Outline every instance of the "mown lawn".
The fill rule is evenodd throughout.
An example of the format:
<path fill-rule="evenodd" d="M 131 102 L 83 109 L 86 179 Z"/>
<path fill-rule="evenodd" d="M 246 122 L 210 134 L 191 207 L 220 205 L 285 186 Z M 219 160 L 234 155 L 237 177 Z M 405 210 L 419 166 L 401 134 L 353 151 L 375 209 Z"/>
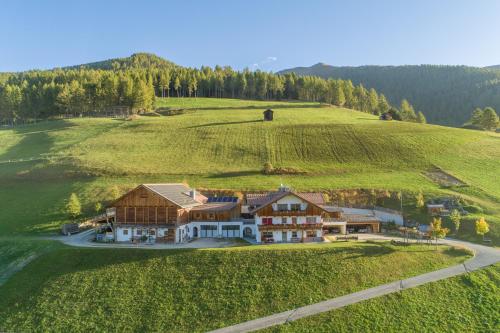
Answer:
<path fill-rule="evenodd" d="M 432 283 L 412 289 L 348 306 L 344 308 L 305 318 L 289 324 L 274 327 L 260 332 L 413 332 L 462 332 L 495 333 L 500 331 L 500 265 L 497 265 L 468 274 Z"/>
<path fill-rule="evenodd" d="M 162 107 L 176 109 L 184 108 L 185 109 L 204 109 L 211 108 L 209 109 L 226 108 L 274 108 L 285 107 L 308 106 L 316 107 L 321 104 L 314 102 L 290 101 L 264 101 L 252 100 L 234 99 L 226 98 L 222 99 L 212 98 L 157 98 L 155 102 L 157 107 Z"/>
<path fill-rule="evenodd" d="M 468 256 L 464 251 L 441 247 L 436 251 L 434 246 L 420 245 L 396 247 L 386 243 L 337 243 L 322 245 L 291 245 L 257 246 L 212 250 L 179 250 L 173 251 L 114 249 L 86 249 L 64 248 L 39 257 L 0 288 L 0 330 L 5 331 L 81 332 L 96 331 L 145 331 L 182 332 L 205 331 L 293 308 L 451 265 L 462 261 Z"/>
<path fill-rule="evenodd" d="M 58 242 L 49 241 L 47 240 L 37 240 L 11 237 L 7 239 L 0 237 L 0 285 L 4 284 L 11 276 L 22 269 L 30 262 L 39 256 L 43 254 L 62 247 Z"/>
<path fill-rule="evenodd" d="M 270 190 L 283 183 L 300 190 L 324 190 L 354 188 L 401 190 L 412 192 L 423 191 L 425 195 L 459 195 L 484 208 L 483 214 L 492 225 L 491 237 L 496 241 L 500 240 L 500 189 L 498 177 L 500 173 L 500 134 L 410 123 L 380 121 L 375 116 L 335 107 L 321 107 L 316 103 L 263 102 L 226 99 L 170 99 L 157 102 L 165 106 L 199 109 L 190 113 L 167 117 L 145 117 L 131 121 L 104 119 L 79 119 L 55 121 L 0 131 L 0 230 L 10 234 L 55 231 L 68 218 L 64 213 L 64 202 L 72 191 L 81 197 L 87 215 L 91 214 L 95 202 L 109 200 L 110 186 L 118 185 L 124 191 L 143 182 L 175 182 L 186 181 L 193 186 L 205 188 L 243 190 Z M 470 186 L 465 188 L 442 188 L 424 176 L 423 172 L 436 165 L 458 177 Z M 268 176 L 261 172 L 266 161 L 274 166 L 294 169 L 298 174 Z M 262 122 L 262 110 L 269 104 L 276 104 L 275 121 Z M 47 159 L 37 161 L 1 163 L 5 161 L 31 157 Z M 406 197 L 410 203 L 414 201 L 412 194 Z M 465 236 L 472 238 L 470 229 Z"/>

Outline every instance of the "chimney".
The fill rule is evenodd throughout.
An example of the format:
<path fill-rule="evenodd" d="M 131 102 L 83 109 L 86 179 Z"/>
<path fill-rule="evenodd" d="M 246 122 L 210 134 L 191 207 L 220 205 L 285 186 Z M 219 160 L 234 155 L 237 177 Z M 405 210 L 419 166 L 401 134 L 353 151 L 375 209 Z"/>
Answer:
<path fill-rule="evenodd" d="M 196 191 L 195 189 L 191 189 L 189 192 L 189 196 L 194 200 L 196 200 Z"/>

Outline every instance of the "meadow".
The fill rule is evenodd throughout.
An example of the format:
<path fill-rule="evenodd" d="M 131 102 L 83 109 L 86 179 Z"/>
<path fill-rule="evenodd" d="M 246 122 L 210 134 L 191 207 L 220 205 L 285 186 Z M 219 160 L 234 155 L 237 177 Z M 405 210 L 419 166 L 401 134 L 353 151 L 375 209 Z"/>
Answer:
<path fill-rule="evenodd" d="M 0 331 L 76 332 L 103 331 L 137 332 L 142 331 L 189 332 L 209 330 L 319 301 L 459 263 L 470 256 L 465 250 L 425 245 L 397 246 L 382 243 L 350 243 L 249 246 L 221 249 L 160 251 L 156 250 L 59 248 L 41 256 L 0 287 Z"/>
<path fill-rule="evenodd" d="M 220 250 L 174 251 L 148 251 L 117 249 L 77 249 L 39 238 L 57 232 L 63 223 L 70 221 L 64 207 L 69 194 L 76 192 L 83 204 L 84 216 L 93 216 L 95 202 L 108 203 L 114 186 L 123 192 L 138 184 L 148 182 L 186 182 L 199 188 L 241 190 L 270 190 L 283 183 L 300 190 L 381 189 L 404 192 L 404 210 L 425 220 L 430 218 L 414 209 L 416 191 L 423 191 L 426 198 L 442 195 L 457 195 L 484 210 L 466 217 L 458 237 L 479 241 L 473 230 L 474 219 L 484 214 L 492 226 L 490 236 L 496 245 L 500 237 L 500 163 L 499 134 L 419 124 L 381 121 L 369 114 L 314 103 L 266 102 L 235 100 L 171 98 L 156 101 L 162 108 L 191 109 L 188 113 L 173 116 L 143 117 L 134 120 L 89 118 L 48 121 L 33 125 L 0 130 L 0 257 L 0 278 L 4 283 L 0 288 L 0 330 L 11 331 L 136 331 L 140 330 L 183 331 L 206 330 L 281 311 L 450 265 L 463 260 L 467 255 L 446 248 L 422 247 L 396 248 L 386 244 L 346 244 L 249 247 Z M 437 166 L 465 182 L 465 187 L 443 187 L 424 176 L 426 171 Z M 274 166 L 295 170 L 296 174 L 266 175 L 261 172 L 267 161 Z M 275 121 L 262 122 L 262 110 L 270 106 L 275 109 Z"/>
<path fill-rule="evenodd" d="M 377 117 L 347 109 L 325 106 L 317 103 L 267 102 L 221 99 L 170 98 L 157 100 L 158 105 L 167 108 L 189 108 L 195 111 L 174 116 L 144 117 L 132 121 L 113 119 L 91 118 L 54 121 L 0 131 L 0 202 L 7 208 L 0 211 L 0 231 L 17 234 L 54 232 L 67 218 L 63 210 L 65 201 L 72 191 L 81 197 L 87 215 L 91 215 L 94 202 L 109 200 L 109 188 L 116 185 L 123 191 L 143 182 L 172 182 L 187 181 L 190 185 L 203 188 L 243 190 L 272 189 L 283 183 L 301 190 L 364 188 L 408 192 L 406 205 L 412 206 L 415 192 L 423 191 L 426 197 L 441 195 L 457 195 L 483 208 L 483 214 L 492 225 L 491 238 L 499 240 L 500 210 L 500 134 L 412 123 L 379 121 Z M 424 172 L 437 166 L 464 182 L 469 186 L 445 188 L 427 178 Z M 265 175 L 261 171 L 267 161 L 274 166 L 293 170 L 297 174 Z M 279 107 L 275 108 L 275 121 L 263 123 L 262 110 L 274 103 Z M 468 228 L 463 236 L 474 241 L 478 239 Z M 464 223 L 471 224 L 478 215 L 471 215 Z M 34 161 L 19 161 L 28 158 L 39 158 Z"/>
<path fill-rule="evenodd" d="M 290 324 L 273 327 L 259 332 L 354 332 L 470 332 L 491 333 L 500 331 L 500 265 L 497 265 L 467 274 L 436 282 L 415 288 L 348 306 L 344 308 L 299 320 Z"/>

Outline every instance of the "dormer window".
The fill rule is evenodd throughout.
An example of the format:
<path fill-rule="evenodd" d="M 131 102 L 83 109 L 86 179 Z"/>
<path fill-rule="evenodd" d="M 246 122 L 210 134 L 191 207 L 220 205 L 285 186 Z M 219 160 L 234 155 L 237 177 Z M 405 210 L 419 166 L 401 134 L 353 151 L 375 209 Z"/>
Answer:
<path fill-rule="evenodd" d="M 290 206 L 290 210 L 293 211 L 300 211 L 301 209 L 301 204 L 291 204 Z"/>

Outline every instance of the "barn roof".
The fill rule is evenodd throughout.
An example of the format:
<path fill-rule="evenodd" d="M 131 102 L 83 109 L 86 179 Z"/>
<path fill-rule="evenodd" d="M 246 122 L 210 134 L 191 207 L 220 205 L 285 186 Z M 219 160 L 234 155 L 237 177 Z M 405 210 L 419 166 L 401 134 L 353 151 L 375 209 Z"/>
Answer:
<path fill-rule="evenodd" d="M 183 208 L 186 208 L 201 205 L 206 198 L 198 193 L 196 193 L 198 200 L 193 199 L 188 193 L 192 190 L 184 184 L 141 184 L 143 186 L 177 205 Z"/>

